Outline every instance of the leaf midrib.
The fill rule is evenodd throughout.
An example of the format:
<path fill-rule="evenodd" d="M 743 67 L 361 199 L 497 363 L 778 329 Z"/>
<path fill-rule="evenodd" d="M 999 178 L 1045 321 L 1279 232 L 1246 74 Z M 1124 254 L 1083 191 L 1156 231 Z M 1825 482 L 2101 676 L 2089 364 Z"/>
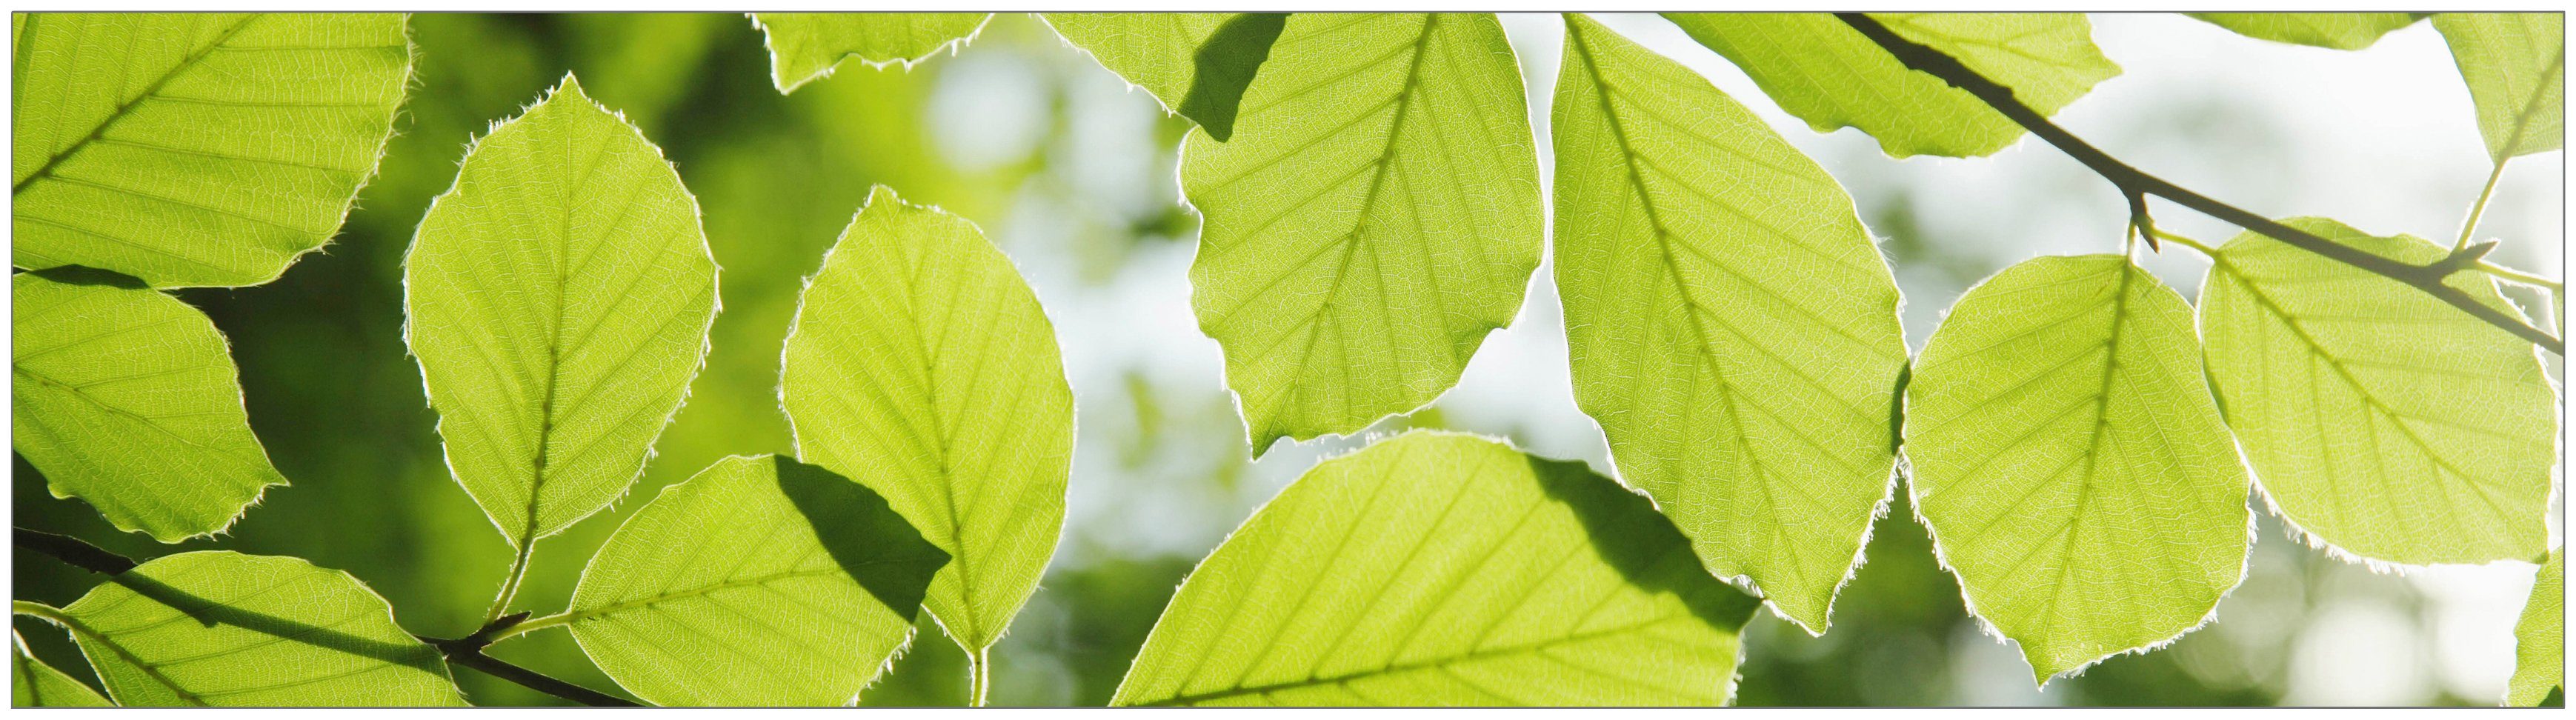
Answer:
<path fill-rule="evenodd" d="M 900 564 L 907 561 L 900 559 L 880 559 L 844 565 L 836 562 L 817 567 L 794 569 L 741 578 L 735 578 L 704 585 L 668 591 L 649 596 L 616 602 L 590 609 L 574 611 L 565 623 L 577 623 L 679 600 L 708 596 L 727 590 L 767 585 L 786 580 L 840 574 L 846 575 L 855 567 Z"/>
<path fill-rule="evenodd" d="M 1456 655 L 1407 663 L 1391 664 L 1375 669 L 1295 680 L 1176 695 L 1137 704 L 1141 706 L 1178 706 L 1193 705 L 1211 700 L 1343 683 L 1364 678 L 1446 668 L 1469 663 L 1518 655 L 1541 653 L 1550 648 L 1631 633 L 1688 617 L 1669 615 L 1626 625 L 1566 635 L 1535 642 L 1476 650 Z"/>
<path fill-rule="evenodd" d="M 1570 44 L 1580 55 L 1597 91 L 1594 97 L 1614 138 L 1620 144 L 1622 167 L 1656 237 L 1666 277 L 1672 281 L 1682 302 L 1696 310 L 1714 312 L 1699 304 L 1680 275 L 1673 247 L 1673 232 L 1664 224 L 1637 165 L 1637 153 L 1629 140 L 1624 125 L 1609 102 L 1610 85 L 1600 68 L 1587 33 L 1570 23 Z M 1733 429 L 1732 437 L 1743 437 L 1741 398 L 1726 375 L 1726 369 L 1713 354 L 1697 352 L 1719 385 L 1718 393 L 1725 397 L 1730 411 L 1722 414 Z M 1755 477 L 1753 484 L 1762 490 L 1764 504 L 1777 513 L 1781 507 L 1770 481 L 1770 474 L 1760 456 L 1749 447 L 1743 447 L 1740 454 Z M 1790 537 L 1785 523 L 1764 523 L 1781 542 L 1794 568 L 1793 580 L 1804 581 L 1807 567 L 1796 538 Z M 1692 327 L 1702 348 L 1716 344 L 1698 312 L 1688 312 Z M 1793 618 L 1803 629 L 1805 621 Z"/>
<path fill-rule="evenodd" d="M 2368 407 L 2407 438 L 2425 458 L 2478 493 L 2479 498 L 2500 514 L 2504 514 L 2477 476 L 2465 472 L 2438 453 L 2405 420 L 2410 419 L 2399 413 L 2358 380 L 2342 360 L 2308 332 L 2295 316 L 2276 302 L 2251 275 L 2247 274 L 2222 254 L 2213 254 L 2213 267 L 2224 272 L 2247 292 L 2265 312 L 2291 331 L 2307 349 L 2309 356 L 2329 368 Z M 2381 472 L 2383 482 L 2387 473 Z"/>
<path fill-rule="evenodd" d="M 147 662 L 113 639 L 96 631 L 68 612 L 62 612 L 60 616 L 46 618 L 60 622 L 68 630 L 93 639 L 156 683 L 164 687 L 187 703 L 198 706 L 210 706 L 204 698 L 182 687 L 162 673 L 157 665 Z M 122 698 L 113 698 L 121 705 L 125 702 Z"/>
<path fill-rule="evenodd" d="M 2516 152 L 2531 125 L 2533 115 L 2544 105 L 2538 101 L 2547 94 L 2544 90 L 2551 81 L 2555 80 L 2564 83 L 2560 73 L 2564 66 L 2565 48 L 2562 42 L 2549 63 L 2539 74 L 2540 80 L 2534 85 L 2521 110 L 2513 119 L 2513 129 L 2506 142 L 2495 151 L 2494 161 L 2499 167 L 2511 158 L 2517 156 Z"/>
<path fill-rule="evenodd" d="M 184 58 L 132 98 L 122 103 L 91 128 L 90 132 L 51 155 L 46 162 L 28 175 L 13 182 L 13 197 L 39 178 L 50 176 L 57 166 L 93 141 L 100 139 L 109 128 L 125 118 L 136 108 L 170 82 L 194 67 L 206 57 L 264 14 L 249 14 L 227 28 L 203 48 Z M 23 88 L 22 79 L 27 66 L 25 54 L 30 50 L 22 27 L 18 62 L 13 77 L 13 97 L 17 88 Z M 31 26 L 38 15 L 31 14 L 28 22 Z"/>
<path fill-rule="evenodd" d="M 2087 443 L 2085 472 L 2079 475 L 2075 504 L 2063 533 L 2065 538 L 2059 557 L 2057 579 L 2053 582 L 2040 638 L 2055 638 L 2064 615 L 2057 611 L 2062 608 L 2066 577 L 2073 563 L 2075 547 L 2084 513 L 2093 498 L 2095 474 L 2100 470 L 2098 460 L 2109 425 L 2108 406 L 2112 384 L 2119 367 L 2119 344 L 2125 329 L 2130 287 L 2140 270 L 2132 265 L 2128 255 L 2119 256 L 2119 280 L 2115 285 L 2108 332 L 2103 344 L 2103 367 L 2095 398 L 2095 417 Z M 2032 649 L 2039 650 L 2054 643 L 2035 642 Z"/>
<path fill-rule="evenodd" d="M 45 375 L 39 374 L 20 365 L 13 364 L 13 373 L 41 386 L 59 389 L 69 396 L 78 398 L 104 411 L 125 417 L 137 423 L 156 430 L 185 445 L 231 459 L 246 466 L 255 468 L 262 464 L 223 449 L 210 447 L 183 436 L 157 422 L 155 418 L 147 417 L 99 399 L 80 388 Z"/>
<path fill-rule="evenodd" d="M 1422 60 L 1439 17 L 1438 13 L 1425 13 L 1412 47 L 1404 84 L 1395 95 L 1394 112 L 1369 185 L 1357 205 L 1360 210 L 1351 229 L 1339 237 L 1343 252 L 1336 263 L 1330 293 L 1301 322 L 1305 336 L 1296 365 L 1301 371 L 1310 367 L 1317 338 L 1323 324 L 1318 322 L 1327 312 L 1341 306 L 1348 272 L 1370 221 L 1368 209 L 1375 206 L 1383 190 L 1384 182 L 1393 163 L 1410 108 L 1416 101 L 1415 95 L 1419 89 Z M 1281 429 L 1280 415 L 1291 411 L 1287 406 L 1278 406 L 1267 422 L 1269 436 L 1254 448 L 1256 456 L 1265 451 L 1273 439 L 1290 433 Z M 1278 390 L 1270 393 L 1264 404 L 1273 403 L 1299 384 L 1284 382 Z M 1375 272 L 1381 287 L 1380 298 L 1385 298 L 1383 263 Z M 1345 386 L 1355 386 L 1346 379 Z"/>

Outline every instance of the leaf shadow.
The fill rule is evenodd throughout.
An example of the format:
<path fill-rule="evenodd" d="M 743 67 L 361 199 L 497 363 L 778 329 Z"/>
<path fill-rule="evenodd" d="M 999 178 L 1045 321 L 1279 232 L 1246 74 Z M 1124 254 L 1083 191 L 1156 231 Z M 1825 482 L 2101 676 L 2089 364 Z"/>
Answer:
<path fill-rule="evenodd" d="M 1210 137 L 1220 142 L 1229 140 L 1243 94 L 1268 56 L 1287 19 L 1287 13 L 1241 13 L 1225 22 L 1195 51 L 1193 82 L 1175 111 L 1201 125 Z"/>
<path fill-rule="evenodd" d="M 207 628 L 229 625 L 328 650 L 408 666 L 445 677 L 447 673 L 440 650 L 425 643 L 397 643 L 361 637 L 336 630 L 221 603 L 142 575 L 129 572 L 112 576 L 109 581 L 186 615 Z"/>
<path fill-rule="evenodd" d="M 932 578 L 951 560 L 950 554 L 929 542 L 876 491 L 825 469 L 784 457 L 774 457 L 778 487 L 815 531 L 826 552 L 869 593 L 910 623 L 915 620 Z"/>
<path fill-rule="evenodd" d="M 1690 541 L 1645 497 L 1575 461 L 1552 460 L 1529 455 L 1528 463 L 1546 496 L 1570 509 L 1589 536 L 1599 557 L 1632 584 L 1651 592 L 1672 593 L 1702 621 L 1716 627 L 1739 631 L 1760 606 L 1760 600 L 1712 576 L 1700 563 Z"/>
<path fill-rule="evenodd" d="M 127 289 L 148 289 L 149 285 L 137 277 L 108 270 L 78 265 L 63 265 L 45 269 L 26 271 L 29 275 L 65 284 L 106 286 Z"/>

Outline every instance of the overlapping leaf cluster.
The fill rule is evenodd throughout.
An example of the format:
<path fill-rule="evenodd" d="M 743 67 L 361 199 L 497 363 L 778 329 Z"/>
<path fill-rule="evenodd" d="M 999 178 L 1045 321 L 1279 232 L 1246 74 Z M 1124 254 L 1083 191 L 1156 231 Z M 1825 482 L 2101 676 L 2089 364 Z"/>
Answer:
<path fill-rule="evenodd" d="M 1552 113 L 1554 225 L 1543 226 L 1535 138 L 1515 56 L 1491 14 L 1047 15 L 1062 37 L 1198 125 L 1184 145 L 1181 188 L 1206 221 L 1191 277 L 1200 327 L 1220 344 L 1253 448 L 1348 433 L 1429 404 L 1455 384 L 1486 335 L 1513 319 L 1550 236 L 1577 402 L 1606 435 L 1619 479 L 1461 434 L 1407 433 L 1317 465 L 1229 536 L 1184 582 L 1117 693 L 1118 704 L 1723 704 L 1733 695 L 1741 627 L 1761 604 L 1817 634 L 1899 480 L 1978 618 L 2020 646 L 2038 682 L 2197 628 L 2244 575 L 2252 491 L 2317 543 L 2372 561 L 2407 564 L 2545 560 L 2510 701 L 2533 703 L 2552 691 L 2562 559 L 2546 545 L 2558 400 L 2531 345 L 2402 284 L 2252 233 L 2204 250 L 2214 262 L 2195 305 L 2121 254 L 2034 258 L 1998 273 L 1959 299 L 1918 357 L 1906 352 L 1892 273 L 1840 183 L 1708 80 L 1587 17 L 1569 15 Z M 634 697 L 672 705 L 833 705 L 849 703 L 908 641 L 922 609 L 973 658 L 973 698 L 985 700 L 992 646 L 1035 590 L 1063 524 L 1074 410 L 1051 326 L 1028 283 L 972 222 L 877 188 L 807 281 L 782 357 L 779 391 L 797 454 L 728 457 L 650 500 L 594 555 L 562 612 L 511 613 L 536 542 L 616 502 L 640 474 L 706 354 L 719 274 L 683 179 L 648 138 L 566 78 L 544 98 L 477 140 L 420 225 L 404 267 L 407 328 L 454 476 L 518 552 L 476 642 L 559 627 Z M 388 134 L 411 57 L 400 15 L 17 15 L 15 210 L 15 444 L 60 495 L 82 497 L 119 526 L 169 542 L 220 531 L 279 478 L 249 430 L 224 341 L 202 314 L 157 289 L 264 282 L 329 237 Z M 16 604 L 71 631 L 105 685 L 104 697 L 19 649 L 12 656 L 17 704 L 460 704 L 442 645 L 402 632 L 385 603 L 350 576 L 291 559 L 196 551 L 145 562 L 65 607 Z M 1893 155 L 1982 156 L 2012 145 L 2025 130 L 1969 93 L 1912 70 L 1841 20 L 1821 14 L 1672 14 L 1669 21 L 1744 70 L 1778 106 L 1822 131 L 1857 127 Z M 2435 15 L 2470 89 L 2492 164 L 2559 147 L 2564 66 L 2556 15 Z M 2117 74 L 2079 15 L 1881 15 L 1877 23 L 1997 81 L 2044 116 Z M 842 60 L 909 64 L 970 41 L 988 14 L 759 14 L 782 94 L 826 76 Z M 2267 40 L 2354 50 L 2420 17 L 2202 14 L 2204 21 Z M 2299 218 L 2296 228 L 2409 265 L 2448 256 L 2432 242 Z M 2487 276 L 2460 271 L 2444 282 L 2510 312 Z"/>

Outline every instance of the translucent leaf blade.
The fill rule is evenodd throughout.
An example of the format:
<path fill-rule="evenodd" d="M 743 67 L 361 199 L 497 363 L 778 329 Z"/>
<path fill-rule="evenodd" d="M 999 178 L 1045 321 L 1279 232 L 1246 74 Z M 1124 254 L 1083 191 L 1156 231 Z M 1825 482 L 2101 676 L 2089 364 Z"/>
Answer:
<path fill-rule="evenodd" d="M 17 62 L 13 64 L 13 263 L 30 270 L 77 264 L 133 275 L 156 287 L 254 285 L 274 279 L 299 256 L 322 246 L 337 231 L 358 189 L 376 167 L 404 94 L 412 62 L 402 14 L 329 14 L 39 13 L 12 18 Z"/>
<path fill-rule="evenodd" d="M 2472 563 L 2537 557 L 2547 549 L 2546 520 L 2557 437 L 2556 397 L 2532 345 L 2411 287 L 2248 232 L 2222 246 L 2203 288 L 2200 315 L 2212 384 L 2273 508 L 2312 538 L 2361 557 L 2407 564 Z M 2343 244 L 2413 265 L 2443 258 L 2448 250 L 2416 237 L 2379 238 L 2330 220 L 2297 217 L 2288 224 Z M 2454 275 L 2448 284 L 2511 313 L 2489 279 L 2473 272 Z"/>
<path fill-rule="evenodd" d="M 2385 34 L 2412 24 L 2424 16 L 2418 13 L 2371 13 L 2349 12 L 2318 13 L 2270 12 L 2233 13 L 2200 12 L 2186 15 L 2248 37 L 2277 42 L 2343 50 L 2360 50 L 2372 45 Z"/>
<path fill-rule="evenodd" d="M 12 692 L 12 707 L 104 707 L 112 705 L 109 701 L 87 685 L 35 658 L 26 646 L 24 640 L 12 631 L 12 674 L 10 683 Z"/>
<path fill-rule="evenodd" d="M 43 276 L 55 273 L 20 273 L 13 278 L 13 445 L 44 477 L 53 496 L 81 498 L 119 528 L 170 542 L 221 532 L 256 502 L 266 487 L 286 484 L 249 426 L 236 369 L 223 336 L 203 313 L 172 297 L 147 289 L 57 281 Z"/>
<path fill-rule="evenodd" d="M 347 573 L 320 568 L 297 558 L 246 555 L 225 551 L 199 551 L 161 557 L 117 576 L 61 611 L 71 619 L 69 628 L 117 704 L 128 706 L 463 706 L 441 653 L 397 627 L 387 602 Z"/>
<path fill-rule="evenodd" d="M 1869 525 L 1891 488 L 1893 388 L 1908 355 L 1897 316 L 1899 290 L 1843 190 L 1824 170 L 1699 76 L 1583 17 L 1571 17 L 1555 103 L 1557 283 L 1564 305 L 1577 403 L 1602 426 L 1623 479 L 1653 496 L 1692 541 L 1709 569 L 1721 577 L 1748 576 L 1780 613 L 1814 632 L 1826 628 L 1832 597 L 1856 561 Z"/>
<path fill-rule="evenodd" d="M 571 634 L 604 672 L 643 700 L 665 706 L 831 706 L 848 704 L 910 638 L 912 623 L 932 576 L 948 560 L 872 491 L 824 469 L 773 456 L 723 458 L 691 479 L 668 488 L 620 527 L 588 565 L 572 598 Z"/>
<path fill-rule="evenodd" d="M 1229 140 L 1243 93 L 1285 26 L 1285 13 L 1049 13 L 1044 20 L 1065 39 L 1126 80 L 1146 89 L 1167 109 L 1198 123 L 1214 140 Z"/>
<path fill-rule="evenodd" d="M 2013 144 L 2025 131 L 1972 95 L 1930 75 L 1909 70 L 1893 56 L 1828 13 L 1666 13 L 1686 33 L 1743 69 L 1780 107 L 1822 133 L 1851 126 L 1876 138 L 1886 153 L 1899 158 L 1917 155 L 1973 157 L 1991 154 Z M 2090 24 L 2082 15 L 2026 13 L 1872 13 L 1896 34 L 1954 56 L 1972 70 L 2014 90 L 2017 99 L 2044 115 L 2052 114 L 2120 71 L 2090 40 Z"/>
<path fill-rule="evenodd" d="M 1205 218 L 1191 278 L 1199 327 L 1224 347 L 1228 386 L 1236 393 L 1256 456 L 1282 436 L 1300 440 L 1358 431 L 1381 418 L 1421 407 L 1455 384 L 1477 346 L 1516 314 L 1542 246 L 1534 149 L 1520 78 L 1498 21 L 1488 14 L 1292 15 L 1244 97 L 1232 140 L 1223 143 L 1193 132 L 1184 149 L 1180 181 L 1187 199 Z"/>
<path fill-rule="evenodd" d="M 2515 628 L 2517 644 L 2517 664 L 2509 683 L 2505 704 L 2511 706 L 2535 706 L 2544 704 L 2550 695 L 2564 687 L 2564 554 L 2563 550 L 2550 552 L 2537 574 L 2534 586 Z"/>
<path fill-rule="evenodd" d="M 2565 100 L 2564 15 L 2560 13 L 2446 13 L 2435 15 L 2432 24 L 2441 32 L 2470 91 L 2475 106 L 2478 125 L 2493 160 L 2498 163 L 2517 156 L 2559 149 L 2563 146 Z"/>
<path fill-rule="evenodd" d="M 753 24 L 763 31 L 771 54 L 774 84 L 782 94 L 830 74 L 836 65 L 848 57 L 872 66 L 916 63 L 946 48 L 968 42 L 990 17 L 990 13 L 754 13 Z"/>
<path fill-rule="evenodd" d="M 680 405 L 705 353 L 708 329 L 717 310 L 716 268 L 702 233 L 697 205 L 670 164 L 635 128 L 585 96 L 569 75 L 560 87 L 519 117 L 501 124 L 469 149 L 455 186 L 432 203 L 405 262 L 407 342 L 420 363 L 451 471 L 515 547 L 554 533 L 614 501 L 640 474 L 649 449 Z"/>
<path fill-rule="evenodd" d="M 1464 435 L 1415 431 L 1318 465 L 1260 509 L 1193 571 L 1163 614 L 1112 702 L 1116 705 L 1717 705 L 1731 697 L 1739 652 L 1737 632 L 1756 607 L 1755 601 L 1701 571 L 1686 540 L 1644 500 L 1577 463 L 1537 459 L 1498 443 Z"/>
<path fill-rule="evenodd" d="M 873 488 L 951 559 L 931 585 L 925 606 L 961 645 L 973 652 L 997 639 L 1033 591 L 1061 533 L 1073 435 L 1072 398 L 1050 324 L 1025 280 L 972 223 L 943 211 L 905 204 L 890 189 L 879 187 L 809 280 L 785 345 L 780 393 L 801 457 Z"/>
<path fill-rule="evenodd" d="M 1970 611 L 2016 642 L 2041 682 L 2114 654 L 2151 648 L 2200 626 L 2244 575 L 2250 534 L 2249 481 L 2205 384 L 2189 308 L 2181 297 L 2120 255 L 2036 258 L 2008 268 L 1970 290 L 1954 305 L 1921 354 L 1908 387 L 1905 443 L 1913 501 L 1945 565 L 1959 578 Z"/>

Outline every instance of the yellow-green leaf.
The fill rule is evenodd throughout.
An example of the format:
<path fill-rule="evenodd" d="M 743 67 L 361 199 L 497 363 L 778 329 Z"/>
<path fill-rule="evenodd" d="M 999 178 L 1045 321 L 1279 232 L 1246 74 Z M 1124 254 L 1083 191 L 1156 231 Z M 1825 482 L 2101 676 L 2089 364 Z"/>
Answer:
<path fill-rule="evenodd" d="M 2025 131 L 1972 95 L 1930 75 L 1909 70 L 1895 57 L 1829 13 L 1669 13 L 1665 16 L 1702 44 L 1720 53 L 1746 72 L 1782 109 L 1808 122 L 1819 133 L 1852 126 L 1875 137 L 1888 155 L 1984 156 L 2012 145 Z M 2018 100 L 2044 115 L 2052 114 L 2121 70 L 2091 43 L 2089 22 L 2082 15 L 2026 13 L 1875 13 L 1871 15 L 1898 35 L 1951 55 L 1980 74 L 2013 90 Z"/>
<path fill-rule="evenodd" d="M 13 445 L 42 474 L 52 495 L 87 501 L 119 529 L 145 533 L 165 543 L 225 531 L 270 485 L 286 485 L 249 425 L 236 370 L 224 338 L 204 313 L 176 299 L 148 289 L 52 280 L 43 273 L 20 273 L 13 278 Z"/>
<path fill-rule="evenodd" d="M 2008 268 L 1965 293 L 1928 342 L 1908 384 L 1904 434 L 1913 502 L 1944 564 L 1958 576 L 1970 610 L 2019 645 L 2040 683 L 2117 653 L 2149 649 L 2202 625 L 2244 574 L 2250 535 L 2249 480 L 2206 385 L 2189 307 L 2182 297 L 2121 255 L 2036 258 Z"/>
<path fill-rule="evenodd" d="M 571 601 L 570 632 L 601 669 L 641 699 L 664 706 L 830 706 L 850 703 L 911 637 L 913 621 L 931 578 L 949 557 L 923 538 L 877 494 L 830 471 L 774 456 L 724 458 L 687 481 L 668 487 L 616 531 L 587 566 Z"/>
<path fill-rule="evenodd" d="M 403 15 L 346 13 L 207 14 L 191 13 L 13 13 L 13 263 L 30 270 L 77 264 L 133 275 L 156 287 L 254 285 L 274 279 L 296 258 L 325 244 L 339 227 L 356 193 L 378 163 L 410 77 L 411 57 Z"/>
<path fill-rule="evenodd" d="M 2564 552 L 2552 551 L 2538 571 L 2532 591 L 2515 629 L 2517 644 L 2517 667 L 2510 680 L 2505 705 L 2534 706 L 2543 704 L 2552 692 L 2564 686 Z"/>
<path fill-rule="evenodd" d="M 1168 110 L 1198 123 L 1214 140 L 1229 140 L 1241 97 L 1284 28 L 1287 15 L 1280 13 L 1049 13 L 1044 20 L 1065 39 L 1126 80 L 1146 89 Z"/>
<path fill-rule="evenodd" d="M 829 75 L 845 57 L 876 67 L 899 63 L 908 67 L 943 49 L 969 41 L 990 17 L 990 13 L 754 13 L 753 24 L 764 32 L 772 59 L 773 83 L 783 95 L 807 83 Z"/>
<path fill-rule="evenodd" d="M 1495 442 L 1461 434 L 1412 432 L 1317 465 L 1252 516 L 1191 573 L 1162 615 L 1111 703 L 1118 705 L 1570 705 L 1718 705 L 1731 698 L 1740 651 L 1738 631 L 1757 606 L 1754 600 L 1702 572 L 1686 540 L 1644 499 L 1576 462 L 1537 459 Z"/>
<path fill-rule="evenodd" d="M 405 262 L 408 343 L 420 362 L 451 470 L 513 546 L 522 548 L 602 508 L 622 494 L 641 472 L 649 449 L 680 405 L 705 353 L 708 329 L 717 310 L 715 266 L 701 229 L 697 204 L 673 168 L 638 130 L 585 96 L 570 75 L 547 98 L 477 141 L 468 152 L 453 188 L 432 202 Z"/>
<path fill-rule="evenodd" d="M 2499 163 L 2516 156 L 2558 149 L 2563 146 L 2564 84 L 2564 14 L 2555 12 L 2539 13 L 2442 13 L 2431 22 L 2443 35 L 2473 98 L 2479 128 L 2493 160 Z"/>
<path fill-rule="evenodd" d="M 1827 627 L 1832 599 L 1856 561 L 1871 522 L 1892 486 L 1892 395 L 1907 352 L 1898 319 L 1898 288 L 1843 189 L 1817 165 L 1705 79 L 1582 16 L 1572 16 L 1554 103 L 1557 282 L 1564 304 L 1576 400 L 1602 427 L 1624 480 L 1652 495 L 1692 541 L 1707 568 L 1721 577 L 1748 577 L 1779 612 L 1815 633 Z"/>
<path fill-rule="evenodd" d="M 26 646 L 23 638 L 12 631 L 12 673 L 11 677 L 12 707 L 103 707 L 112 705 L 105 698 L 85 684 L 35 658 Z"/>
<path fill-rule="evenodd" d="M 440 652 L 399 628 L 385 600 L 345 572 L 320 568 L 298 558 L 244 555 L 227 551 L 197 551 L 161 557 L 124 572 L 49 617 L 69 628 L 116 703 L 127 706 L 463 706 Z"/>
<path fill-rule="evenodd" d="M 2422 18 L 2423 14 L 2346 12 L 2320 13 L 2274 12 L 2223 13 L 2204 12 L 2185 14 L 2244 36 L 2277 42 L 2344 50 L 2366 49 L 2387 33 L 2407 26 Z"/>
<path fill-rule="evenodd" d="M 1236 393 L 1256 456 L 1282 436 L 1301 440 L 1355 432 L 1388 415 L 1419 409 L 1453 385 L 1486 335 L 1514 318 L 1543 246 L 1535 155 L 1520 76 L 1500 25 L 1491 14 L 1293 14 L 1246 92 L 1231 141 L 1220 143 L 1203 131 L 1191 133 L 1182 155 L 1181 184 L 1187 200 L 1203 214 L 1202 244 L 1191 271 L 1193 303 L 1201 329 L 1223 346 L 1228 386 Z"/>
<path fill-rule="evenodd" d="M 822 269 L 809 279 L 784 348 L 781 394 L 800 456 L 876 490 L 926 538 L 953 558 L 930 586 L 925 607 L 971 655 L 997 640 L 1034 589 L 1060 537 L 1073 436 L 1072 398 L 1050 323 L 1012 263 L 971 222 L 939 210 L 906 204 L 881 185 L 824 258 Z"/>
<path fill-rule="evenodd" d="M 2200 314 L 2212 384 L 2273 508 L 2312 538 L 2361 557 L 2408 564 L 2471 563 L 2539 557 L 2546 549 L 2548 502 L 2557 442 L 2557 397 L 2531 344 L 2402 283 L 2248 232 L 2220 247 L 2203 287 Z M 2414 236 L 2375 237 L 2331 220 L 2298 217 L 2285 222 L 2325 238 L 2411 265 L 2444 258 L 2448 250 Z M 2486 276 L 2464 271 L 2446 282 L 2494 307 L 2512 312 Z"/>

